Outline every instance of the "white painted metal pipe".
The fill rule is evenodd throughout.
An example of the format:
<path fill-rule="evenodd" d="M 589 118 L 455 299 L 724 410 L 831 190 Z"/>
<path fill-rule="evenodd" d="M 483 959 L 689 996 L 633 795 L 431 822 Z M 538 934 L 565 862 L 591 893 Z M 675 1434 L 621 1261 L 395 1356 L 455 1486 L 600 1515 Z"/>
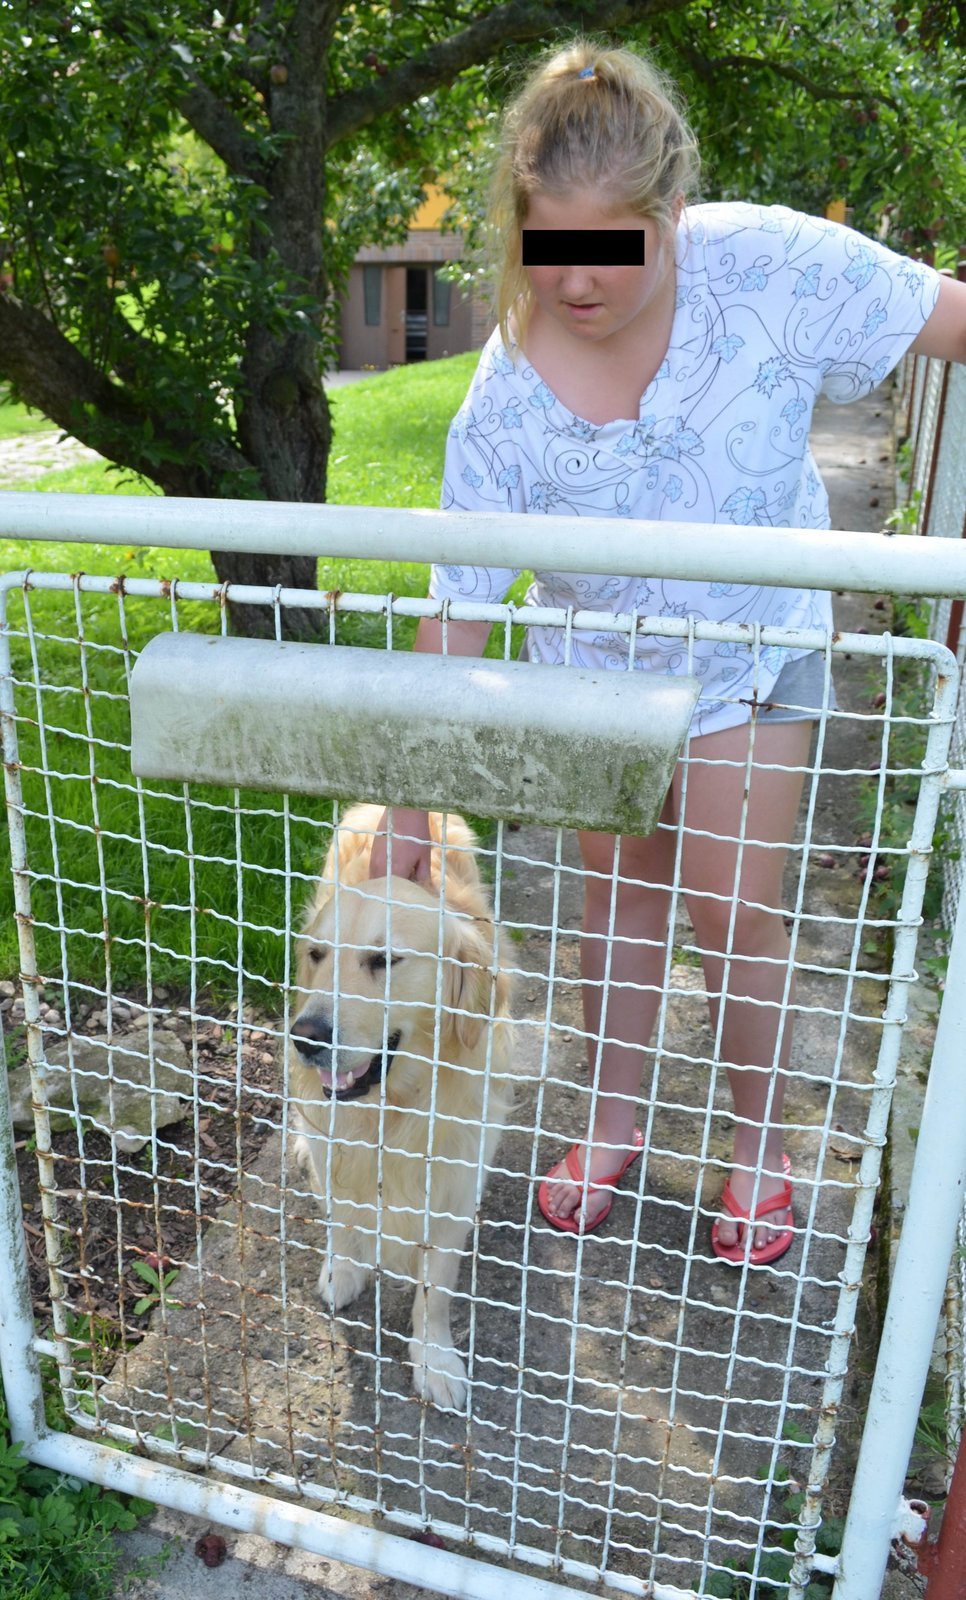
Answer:
<path fill-rule="evenodd" d="M 229 1530 L 256 1532 L 264 1537 L 430 1590 L 434 1594 L 460 1597 L 464 1600 L 492 1600 L 497 1592 L 503 1600 L 577 1600 L 584 1593 L 522 1572 L 492 1566 L 456 1551 L 444 1550 L 295 1504 L 276 1501 L 253 1491 L 211 1481 L 156 1461 L 149 1462 L 78 1437 L 50 1433 L 26 1446 L 25 1453 L 36 1463 L 218 1523 Z M 652 1587 L 634 1578 L 609 1579 L 611 1586 L 648 1600 L 699 1600 L 693 1591 L 658 1584 Z"/>
<path fill-rule="evenodd" d="M 0 494 L 0 537 L 361 559 L 470 564 L 584 572 L 590 564 L 596 573 L 704 580 L 711 574 L 726 582 L 942 596 L 966 596 L 966 543 L 957 539 L 892 537 L 867 532 L 739 526 L 593 517 L 536 516 L 520 513 L 468 513 L 425 509 L 130 496 L 70 495 L 11 492 Z"/>
<path fill-rule="evenodd" d="M 0 1367 L 7 1410 L 14 1438 L 31 1436 L 45 1424 L 37 1355 L 32 1345 L 33 1325 L 29 1268 L 22 1222 L 22 1211 L 13 1132 L 10 1120 L 9 1087 L 2 1029 L 0 1029 L 0 1234 L 4 1241 L 0 1271 Z M 51 1349 L 56 1358 L 61 1353 L 55 1344 Z"/>
<path fill-rule="evenodd" d="M 840 1561 L 841 1571 L 833 1592 L 834 1600 L 866 1600 L 879 1593 L 931 1358 L 934 1332 L 941 1312 L 946 1275 L 966 1192 L 966 1117 L 962 1113 L 962 1066 L 966 1045 L 966 897 L 960 899 L 917 1144 L 916 1157 L 891 1286 L 882 1337 L 852 1491 Z M 918 1336 L 912 1335 L 911 1307 L 915 1307 Z"/>

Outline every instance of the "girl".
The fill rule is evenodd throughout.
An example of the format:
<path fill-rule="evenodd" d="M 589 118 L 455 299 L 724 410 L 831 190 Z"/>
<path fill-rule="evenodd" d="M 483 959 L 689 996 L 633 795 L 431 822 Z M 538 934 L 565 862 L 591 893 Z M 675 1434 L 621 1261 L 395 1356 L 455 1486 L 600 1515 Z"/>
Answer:
<path fill-rule="evenodd" d="M 966 360 L 966 287 L 836 224 L 777 207 L 732 203 L 687 206 L 697 175 L 696 145 L 667 85 L 639 55 L 579 39 L 545 57 L 506 110 L 489 217 L 502 246 L 497 322 L 447 443 L 442 508 L 828 528 L 828 500 L 807 444 L 811 410 L 820 390 L 841 403 L 867 394 L 909 350 Z M 614 838 L 588 832 L 578 836 L 586 875 L 582 976 L 588 1054 L 597 1089 L 590 1135 L 553 1168 L 539 1190 L 541 1212 L 559 1230 L 590 1230 L 607 1216 L 615 1183 L 641 1151 L 635 1116 L 644 1056 L 660 1001 L 677 834 L 682 833 L 680 872 L 735 1108 L 734 1161 L 711 1246 L 726 1261 L 776 1261 L 792 1244 L 792 1192 L 780 1128 L 794 994 L 786 988 L 789 943 L 780 908 L 786 842 L 791 840 L 824 679 L 821 652 L 749 649 L 697 640 L 690 658 L 680 638 L 637 637 L 635 666 L 645 670 L 697 673 L 703 684 L 688 743 L 686 818 L 682 814 L 682 762 L 653 836 L 622 838 L 612 925 Z M 540 572 L 527 597 L 537 604 L 830 630 L 830 597 L 823 592 Z M 429 593 L 436 599 L 501 601 L 518 573 L 450 565 L 433 569 Z M 426 814 L 394 808 L 392 872 L 428 876 Z M 625 670 L 627 636 L 571 633 L 572 664 Z M 482 654 L 490 626 L 449 622 L 449 653 Z M 566 664 L 561 630 L 530 628 L 530 660 Z M 739 874 L 739 841 L 753 706 L 755 744 Z M 423 620 L 415 649 L 440 651 L 441 623 Z M 613 931 L 606 1013 L 601 1033 L 603 983 L 610 925 Z M 386 873 L 385 836 L 373 851 L 371 877 Z"/>

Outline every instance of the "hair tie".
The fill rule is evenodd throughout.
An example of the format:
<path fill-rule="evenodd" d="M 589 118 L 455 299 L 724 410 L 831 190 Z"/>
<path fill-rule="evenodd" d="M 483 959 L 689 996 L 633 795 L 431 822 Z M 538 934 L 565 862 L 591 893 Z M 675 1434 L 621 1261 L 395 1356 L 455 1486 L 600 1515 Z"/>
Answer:
<path fill-rule="evenodd" d="M 595 70 L 595 66 L 587 66 L 579 71 L 577 75 L 578 79 L 586 79 L 594 76 Z"/>

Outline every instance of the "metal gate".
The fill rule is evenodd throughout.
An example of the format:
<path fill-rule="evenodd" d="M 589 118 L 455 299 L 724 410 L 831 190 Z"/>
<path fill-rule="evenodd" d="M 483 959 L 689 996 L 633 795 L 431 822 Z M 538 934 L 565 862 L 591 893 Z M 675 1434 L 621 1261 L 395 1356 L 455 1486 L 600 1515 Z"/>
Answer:
<path fill-rule="evenodd" d="M 388 1268 L 338 1318 L 326 1314 L 315 1290 L 327 1231 L 299 1159 L 285 1060 L 297 1005 L 292 964 L 303 904 L 310 897 L 340 809 L 296 795 L 146 780 L 131 775 L 128 695 L 138 653 L 159 631 L 226 632 L 226 602 L 273 607 L 280 637 L 287 607 L 318 608 L 333 642 L 373 642 L 358 631 L 374 618 L 387 648 L 405 648 L 411 618 L 433 611 L 429 602 L 52 573 L 8 576 L 3 582 L 0 693 L 36 1185 L 21 1197 L 17 1189 L 16 1134 L 3 1133 L 0 1197 L 11 1255 L 1 1264 L 1 1354 L 15 1432 L 32 1459 L 446 1593 L 533 1596 L 583 1592 L 586 1588 L 679 1600 L 729 1591 L 802 1599 L 811 1574 L 836 1574 L 836 1600 L 870 1600 L 888 1553 L 962 1193 L 965 1143 L 954 1076 L 963 938 L 955 944 L 916 1164 L 917 1174 L 862 1457 L 841 1555 L 820 1530 L 833 1446 L 845 1399 L 865 1262 L 941 794 L 963 776 L 948 771 L 956 663 L 944 647 L 923 640 L 750 630 L 757 656 L 789 645 L 823 652 L 826 689 L 782 906 L 791 941 L 783 1016 L 795 1018 L 796 1052 L 789 1072 L 788 1147 L 795 1181 L 796 1244 L 773 1268 L 729 1270 L 711 1256 L 708 1232 L 728 1163 L 731 1122 L 719 1036 L 708 1026 L 701 953 L 676 890 L 664 951 L 657 1030 L 643 1062 L 644 1157 L 616 1194 L 607 1227 L 586 1237 L 554 1233 L 538 1213 L 536 1186 L 573 1138 L 582 1136 L 594 1090 L 586 1081 L 579 1001 L 580 890 L 573 840 L 561 829 L 498 822 L 481 853 L 516 980 L 515 1104 L 478 1203 L 455 1297 L 454 1326 L 469 1380 L 466 1403 L 446 1413 L 414 1396 L 407 1366 L 406 1286 Z M 966 563 L 952 544 L 741 530 L 728 551 L 717 530 L 656 528 L 648 565 L 657 573 L 903 592 L 966 593 Z M 239 549 L 276 539 L 285 513 L 308 509 L 96 500 L 43 508 L 47 537 L 74 535 L 96 517 L 96 538 Z M 283 540 L 375 557 L 392 546 L 434 558 L 452 535 L 443 514 L 383 512 L 378 530 L 328 507 Z M 568 548 L 566 519 L 459 518 L 466 557 L 501 562 L 500 539 L 545 540 L 555 566 L 587 558 Z M 603 625 L 590 614 L 449 606 L 453 621 L 487 618 L 503 655 L 516 651 L 518 627 Z M 730 650 L 749 630 L 671 617 L 606 618 L 630 647 L 638 629 Z M 22 1225 L 42 1234 L 50 1296 L 36 1332 Z M 71 1433 L 45 1422 L 39 1361 L 54 1363 Z M 38 496 L 8 496 L 10 532 L 31 532 Z M 627 570 L 628 554 L 609 522 L 607 571 Z M 861 837 L 840 823 L 855 799 L 869 826 Z M 430 1530 L 447 1548 L 413 1545 L 406 1535 Z M 839 664 L 840 708 L 832 709 L 831 672 Z"/>

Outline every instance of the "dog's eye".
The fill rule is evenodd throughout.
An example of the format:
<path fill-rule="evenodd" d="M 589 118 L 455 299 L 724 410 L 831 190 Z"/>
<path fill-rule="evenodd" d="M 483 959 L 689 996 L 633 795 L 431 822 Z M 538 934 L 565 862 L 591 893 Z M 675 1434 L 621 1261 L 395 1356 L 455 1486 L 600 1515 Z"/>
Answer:
<path fill-rule="evenodd" d="M 318 964 L 324 959 L 326 952 L 325 947 L 314 946 L 309 949 L 307 953 L 309 961 L 314 964 Z"/>
<path fill-rule="evenodd" d="M 387 953 L 383 951 L 374 951 L 364 956 L 364 964 L 371 974 L 375 975 L 386 970 L 387 963 Z M 395 966 L 402 957 L 394 954 L 388 957 L 390 966 Z"/>

